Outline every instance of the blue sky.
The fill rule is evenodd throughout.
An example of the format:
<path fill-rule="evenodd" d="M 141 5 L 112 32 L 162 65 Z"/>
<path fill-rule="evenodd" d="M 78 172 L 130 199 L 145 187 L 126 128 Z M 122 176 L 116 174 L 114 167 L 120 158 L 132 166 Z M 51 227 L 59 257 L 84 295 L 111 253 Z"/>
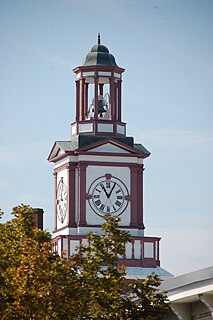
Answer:
<path fill-rule="evenodd" d="M 118 65 L 126 69 L 123 80 L 123 121 L 127 122 L 127 131 L 129 136 L 134 136 L 136 142 L 142 143 L 152 154 L 145 162 L 144 196 L 146 235 L 161 236 L 161 266 L 174 274 L 180 274 L 213 265 L 212 247 L 213 243 L 213 57 L 213 0 L 207 0 L 33 0 L 0 0 L 0 37 L 1 41 L 0 60 L 0 115 L 1 123 L 0 146 L 0 208 L 5 211 L 5 219 L 9 219 L 13 206 L 23 203 L 45 209 L 45 227 L 51 231 L 53 227 L 53 167 L 46 159 L 55 140 L 68 140 L 70 136 L 70 124 L 74 121 L 75 111 L 75 80 L 72 69 L 82 63 L 85 56 L 97 39 L 97 32 L 101 33 L 102 42 L 116 58 Z"/>

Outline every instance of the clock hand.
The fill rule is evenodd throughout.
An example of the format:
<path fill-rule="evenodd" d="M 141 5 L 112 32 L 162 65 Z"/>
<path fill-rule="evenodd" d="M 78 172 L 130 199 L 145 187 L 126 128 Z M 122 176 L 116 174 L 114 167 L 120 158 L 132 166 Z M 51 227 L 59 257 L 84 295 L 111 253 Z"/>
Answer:
<path fill-rule="evenodd" d="M 104 186 L 104 185 L 101 184 L 101 186 L 105 193 L 107 197 L 108 199 L 109 197 L 109 195 L 106 190 Z"/>
<path fill-rule="evenodd" d="M 109 199 L 111 195 L 113 190 L 114 190 L 116 183 L 114 183 L 114 184 L 109 194 L 108 193 L 108 197 Z"/>

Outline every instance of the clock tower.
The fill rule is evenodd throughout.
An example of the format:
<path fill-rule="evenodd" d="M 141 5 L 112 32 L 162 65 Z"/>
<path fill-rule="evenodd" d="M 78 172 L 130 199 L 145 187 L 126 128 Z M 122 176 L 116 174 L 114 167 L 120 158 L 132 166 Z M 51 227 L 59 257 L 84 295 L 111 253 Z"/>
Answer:
<path fill-rule="evenodd" d="M 169 276 L 167 272 L 160 267 L 159 250 L 160 237 L 144 237 L 143 200 L 143 183 L 144 161 L 151 153 L 141 144 L 135 143 L 133 137 L 126 136 L 126 123 L 122 121 L 122 76 L 124 69 L 118 66 L 114 57 L 109 51 L 107 47 L 101 44 L 100 35 L 98 35 L 98 42 L 91 49 L 87 55 L 83 64 L 73 69 L 76 76 L 76 113 L 75 122 L 71 124 L 71 138 L 67 141 L 56 141 L 47 160 L 54 163 L 54 176 L 55 186 L 54 205 L 55 209 L 54 218 L 55 222 L 54 229 L 54 250 L 60 254 L 65 250 L 68 257 L 75 252 L 75 247 L 81 243 L 86 243 L 86 237 L 89 232 L 101 232 L 100 226 L 104 221 L 103 216 L 108 215 L 117 215 L 121 218 L 120 227 L 129 231 L 133 241 L 126 246 L 126 254 L 121 260 L 127 267 L 127 277 L 142 277 L 153 271 L 162 276 Z"/>

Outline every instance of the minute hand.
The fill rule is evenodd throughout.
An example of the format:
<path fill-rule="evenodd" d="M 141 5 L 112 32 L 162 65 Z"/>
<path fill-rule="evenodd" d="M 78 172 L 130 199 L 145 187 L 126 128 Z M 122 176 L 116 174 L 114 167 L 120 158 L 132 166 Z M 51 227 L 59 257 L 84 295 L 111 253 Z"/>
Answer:
<path fill-rule="evenodd" d="M 113 190 L 114 190 L 116 183 L 114 181 L 114 184 L 111 190 L 110 191 L 109 195 L 108 193 L 108 197 L 109 199 L 111 195 Z"/>
<path fill-rule="evenodd" d="M 105 185 L 101 185 L 101 186 L 105 193 L 107 197 L 108 199 L 109 197 L 109 196 L 104 186 Z"/>

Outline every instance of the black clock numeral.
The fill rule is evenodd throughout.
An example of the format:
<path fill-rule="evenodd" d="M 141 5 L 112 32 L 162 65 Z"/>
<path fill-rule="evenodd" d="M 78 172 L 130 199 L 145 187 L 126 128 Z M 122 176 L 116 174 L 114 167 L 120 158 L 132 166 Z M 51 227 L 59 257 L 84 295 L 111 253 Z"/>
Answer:
<path fill-rule="evenodd" d="M 110 213 L 110 208 L 111 207 L 107 206 L 107 213 Z"/>
<path fill-rule="evenodd" d="M 120 207 L 121 206 L 121 202 L 117 200 L 115 203 L 115 205 L 119 206 Z"/>
<path fill-rule="evenodd" d="M 113 208 L 116 212 L 116 209 L 114 205 L 113 204 Z"/>
<path fill-rule="evenodd" d="M 96 200 L 95 203 L 98 207 L 101 203 L 101 201 L 100 200 Z"/>
<path fill-rule="evenodd" d="M 116 195 L 117 194 L 121 192 L 121 189 L 120 189 L 116 191 Z"/>
<path fill-rule="evenodd" d="M 106 183 L 106 188 L 110 188 L 110 182 L 108 180 Z"/>
<path fill-rule="evenodd" d="M 123 199 L 123 196 L 117 196 L 117 199 Z"/>
<path fill-rule="evenodd" d="M 92 197 L 96 198 L 100 198 L 100 195 L 95 195 Z"/>
<path fill-rule="evenodd" d="M 95 189 L 97 191 L 100 193 L 101 193 L 101 190 Z"/>
<path fill-rule="evenodd" d="M 103 211 L 105 207 L 102 203 L 99 209 L 102 211 Z"/>

